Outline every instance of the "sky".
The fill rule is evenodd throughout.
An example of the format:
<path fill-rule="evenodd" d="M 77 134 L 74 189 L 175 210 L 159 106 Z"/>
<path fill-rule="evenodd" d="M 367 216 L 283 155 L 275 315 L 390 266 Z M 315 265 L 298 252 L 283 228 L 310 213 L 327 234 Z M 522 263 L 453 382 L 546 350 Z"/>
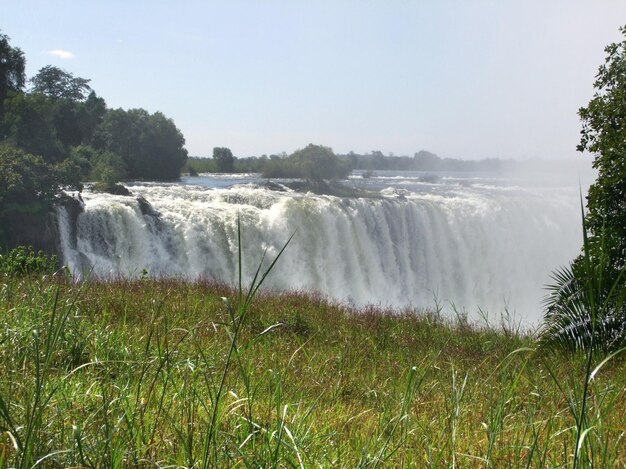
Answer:
<path fill-rule="evenodd" d="M 151 112 L 160 111 L 172 118 L 186 138 L 186 146 L 191 156 L 210 156 L 214 147 L 229 147 L 237 157 L 285 152 L 290 153 L 311 143 L 331 146 L 336 153 L 379 151 L 407 156 L 424 149 L 449 158 L 577 159 L 580 122 L 576 112 L 592 98 L 594 77 L 605 56 L 604 46 L 623 40 L 618 28 L 626 23 L 626 0 L 379 0 L 280 0 L 169 1 L 153 0 L 61 1 L 2 0 L 0 30 L 26 54 L 28 78 L 49 64 L 91 80 L 91 87 L 113 108 L 144 108 Z"/>

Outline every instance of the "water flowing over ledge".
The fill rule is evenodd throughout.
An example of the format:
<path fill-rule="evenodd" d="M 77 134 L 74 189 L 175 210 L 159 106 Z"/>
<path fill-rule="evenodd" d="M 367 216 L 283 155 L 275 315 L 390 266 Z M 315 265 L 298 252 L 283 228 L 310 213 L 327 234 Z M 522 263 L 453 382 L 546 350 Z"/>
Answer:
<path fill-rule="evenodd" d="M 140 276 L 144 270 L 153 276 L 212 277 L 233 284 L 237 278 L 237 217 L 241 218 L 244 254 L 244 278 L 250 280 L 265 249 L 272 258 L 294 231 L 294 239 L 268 280 L 269 288 L 316 290 L 340 300 L 360 305 L 374 303 L 396 307 L 433 307 L 436 299 L 448 307 L 475 313 L 479 307 L 495 318 L 506 308 L 529 323 L 538 321 L 544 287 L 553 268 L 571 261 L 580 248 L 580 222 L 576 188 L 531 188 L 490 185 L 480 182 L 449 186 L 444 190 L 399 191 L 387 189 L 383 198 L 346 198 L 275 192 L 251 184 L 219 189 L 177 184 L 145 184 L 128 187 L 138 198 L 88 192 L 84 194 L 85 210 L 76 216 L 75 227 L 63 207 L 58 208 L 63 260 L 76 275 L 118 276 Z"/>

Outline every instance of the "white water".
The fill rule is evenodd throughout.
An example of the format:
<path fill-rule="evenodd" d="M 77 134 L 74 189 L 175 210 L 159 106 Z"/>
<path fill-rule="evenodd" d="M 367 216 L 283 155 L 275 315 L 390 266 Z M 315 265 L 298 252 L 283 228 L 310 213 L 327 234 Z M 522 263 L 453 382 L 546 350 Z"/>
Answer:
<path fill-rule="evenodd" d="M 228 179 L 189 179 L 183 182 L 196 182 L 210 187 L 181 184 L 149 184 L 128 186 L 135 196 L 143 196 L 161 216 L 142 215 L 136 198 L 84 192 L 85 211 L 78 216 L 75 241 L 71 236 L 66 213 L 60 215 L 64 262 L 78 274 L 139 276 L 144 268 L 154 276 L 213 277 L 234 284 L 237 278 L 237 216 L 241 217 L 244 254 L 244 277 L 250 279 L 265 248 L 272 259 L 294 231 L 295 236 L 266 283 L 271 288 L 316 290 L 338 299 L 360 305 L 371 303 L 393 306 L 433 307 L 435 300 L 474 314 L 479 307 L 495 318 L 506 308 L 529 325 L 539 320 L 544 287 L 552 270 L 570 261 L 579 251 L 581 243 L 580 212 L 577 179 L 570 187 L 554 184 L 520 185 L 518 180 L 462 176 L 429 177 L 395 174 L 364 180 L 357 177 L 352 182 L 383 191 L 384 199 L 341 199 L 333 197 L 274 192 L 251 185 L 217 188 L 227 185 Z M 405 196 L 397 197 L 401 187 Z"/>

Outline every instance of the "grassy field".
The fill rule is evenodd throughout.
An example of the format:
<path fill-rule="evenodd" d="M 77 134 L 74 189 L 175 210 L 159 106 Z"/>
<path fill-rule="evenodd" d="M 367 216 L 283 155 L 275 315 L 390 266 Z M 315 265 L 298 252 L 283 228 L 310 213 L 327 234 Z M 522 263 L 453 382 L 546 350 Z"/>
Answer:
<path fill-rule="evenodd" d="M 605 363 L 589 382 L 588 399 L 582 399 L 586 379 L 584 356 L 564 356 L 539 348 L 532 337 L 507 327 L 480 327 L 461 320 L 446 320 L 436 313 L 394 312 L 372 308 L 356 311 L 312 295 L 295 293 L 259 294 L 249 304 L 232 289 L 210 282 L 139 280 L 72 284 L 58 277 L 1 277 L 0 301 L 0 466 L 7 467 L 401 467 L 573 467 L 576 444 L 581 441 L 576 463 L 582 467 L 626 467 L 626 362 L 619 356 Z"/>

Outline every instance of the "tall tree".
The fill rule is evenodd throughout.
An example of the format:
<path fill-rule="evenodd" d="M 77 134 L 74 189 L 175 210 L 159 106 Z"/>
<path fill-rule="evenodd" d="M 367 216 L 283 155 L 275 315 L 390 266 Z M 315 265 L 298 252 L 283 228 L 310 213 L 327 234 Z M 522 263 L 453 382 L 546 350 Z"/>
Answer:
<path fill-rule="evenodd" d="M 104 118 L 96 139 L 99 143 L 99 147 L 120 155 L 126 166 L 129 178 L 137 178 L 163 180 L 174 179 L 180 176 L 180 171 L 187 159 L 187 152 L 184 146 L 185 141 L 183 136 L 172 120 L 158 112 L 151 115 L 145 109 L 133 109 L 126 111 L 122 109 L 109 110 Z"/>
<path fill-rule="evenodd" d="M 88 84 L 91 80 L 78 77 L 74 77 L 71 73 L 57 67 L 48 65 L 40 69 L 36 76 L 31 79 L 32 91 L 36 93 L 40 93 L 55 99 L 68 99 L 72 101 L 83 101 L 92 90 Z"/>
<path fill-rule="evenodd" d="M 578 147 L 578 151 L 588 151 L 594 154 L 593 167 L 598 170 L 598 178 L 590 188 L 587 198 L 588 213 L 586 219 L 590 235 L 590 245 L 598 247 L 602 244 L 614 269 L 626 266 L 626 27 L 619 29 L 625 38 L 622 42 L 611 44 L 605 48 L 606 56 L 605 62 L 599 69 L 594 86 L 596 92 L 587 106 L 580 109 L 579 114 L 582 121 L 581 141 Z"/>
<path fill-rule="evenodd" d="M 43 156 L 47 161 L 58 161 L 68 156 L 71 147 L 91 142 L 95 130 L 102 120 L 106 107 L 103 100 L 91 92 L 86 98 L 86 93 L 91 90 L 87 84 L 89 80 L 77 77 L 56 67 L 46 66 L 30 81 L 33 85 L 31 92 L 14 94 L 5 101 L 5 137 L 9 138 L 19 147 L 30 153 Z"/>
<path fill-rule="evenodd" d="M 230 173 L 234 172 L 234 158 L 232 153 L 230 149 L 225 147 L 214 147 L 213 150 L 213 159 L 215 160 L 218 172 L 226 173 Z"/>
<path fill-rule="evenodd" d="M 313 180 L 333 179 L 346 177 L 350 170 L 349 164 L 343 164 L 330 148 L 321 145 L 309 144 L 305 148 L 298 150 L 291 155 L 289 159 L 300 172 L 300 177 Z"/>
<path fill-rule="evenodd" d="M 2 123 L 4 115 L 4 102 L 10 92 L 20 92 L 23 88 L 25 84 L 25 58 L 23 52 L 18 48 L 12 47 L 9 42 L 10 38 L 5 35 L 0 33 L 0 139 L 6 138 L 2 129 Z"/>
<path fill-rule="evenodd" d="M 172 120 L 160 112 L 156 112 L 149 116 L 148 123 L 146 148 L 147 156 L 145 165 L 143 168 L 143 177 L 150 179 L 175 179 L 179 177 L 181 169 L 187 161 L 187 150 L 184 148 L 185 140 L 181 131 L 177 128 Z"/>
<path fill-rule="evenodd" d="M 8 139 L 15 145 L 28 153 L 42 156 L 47 162 L 58 162 L 67 156 L 67 152 L 58 138 L 55 123 L 55 103 L 45 96 L 40 94 L 14 94 L 5 101 L 5 124 Z"/>
<path fill-rule="evenodd" d="M 79 123 L 81 130 L 82 139 L 83 143 L 94 144 L 97 129 L 102 123 L 107 110 L 105 100 L 97 95 L 94 91 L 91 91 L 86 99 L 79 107 Z"/>
<path fill-rule="evenodd" d="M 607 46 L 605 63 L 600 67 L 594 85 L 596 92 L 587 106 L 580 109 L 579 114 L 582 121 L 581 141 L 578 147 L 578 151 L 588 151 L 594 154 L 593 167 L 598 170 L 597 181 L 590 187 L 587 199 L 587 214 L 584 219 L 585 233 L 583 252 L 570 266 L 559 270 L 553 276 L 555 283 L 550 289 L 550 295 L 547 300 L 542 336 L 545 342 L 575 350 L 580 348 L 610 351 L 626 345 L 626 101 L 626 27 L 620 29 L 625 40 Z"/>

